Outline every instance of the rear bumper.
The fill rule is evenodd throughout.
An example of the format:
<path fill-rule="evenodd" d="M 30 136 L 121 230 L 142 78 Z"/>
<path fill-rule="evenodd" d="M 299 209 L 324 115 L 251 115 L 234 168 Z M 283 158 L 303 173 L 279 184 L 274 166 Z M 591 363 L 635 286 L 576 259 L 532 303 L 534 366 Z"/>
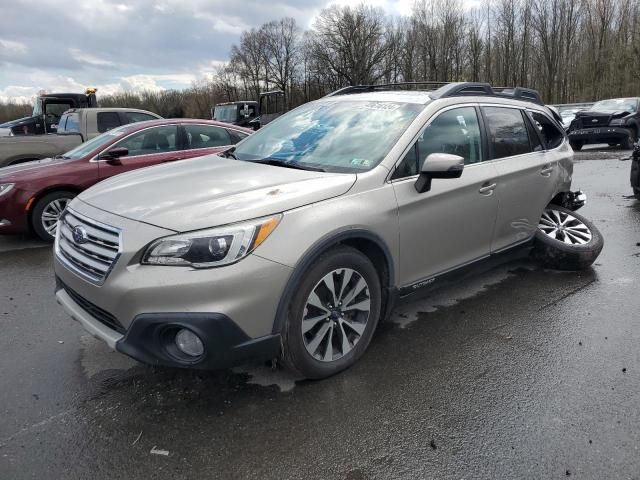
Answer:
<path fill-rule="evenodd" d="M 571 131 L 568 135 L 570 141 L 579 141 L 585 143 L 617 143 L 623 140 L 629 136 L 629 131 L 623 127 L 610 127 L 589 128 L 580 129 Z"/>
<path fill-rule="evenodd" d="M 124 334 L 119 332 L 99 320 L 76 301 L 76 293 L 67 291 L 61 282 L 57 279 L 56 292 L 56 300 L 72 318 L 80 323 L 90 334 L 106 343 L 109 347 L 146 364 L 160 366 L 203 369 L 217 369 L 226 368 L 240 364 L 248 360 L 269 360 L 278 356 L 281 344 L 280 335 L 269 335 L 251 340 L 227 315 L 216 313 L 152 313 L 138 315 Z M 197 334 L 204 346 L 204 355 L 195 359 L 180 353 L 174 346 L 175 333 L 182 328 L 186 328 Z"/>

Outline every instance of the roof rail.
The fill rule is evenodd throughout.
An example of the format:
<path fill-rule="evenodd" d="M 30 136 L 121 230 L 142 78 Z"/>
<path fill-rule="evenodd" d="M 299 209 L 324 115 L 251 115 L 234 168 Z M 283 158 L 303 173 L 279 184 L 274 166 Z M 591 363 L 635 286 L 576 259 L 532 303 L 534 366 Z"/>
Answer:
<path fill-rule="evenodd" d="M 434 99 L 463 96 L 489 96 L 505 98 L 511 98 L 543 105 L 545 105 L 540 95 L 536 90 L 520 87 L 492 87 L 489 83 L 471 82 L 438 82 L 427 81 L 423 82 L 404 82 L 374 85 L 364 85 L 348 86 L 328 94 L 327 96 L 333 96 L 369 92 L 381 90 L 410 89 L 405 87 L 427 86 L 432 88 L 420 89 L 426 91 L 431 91 L 430 96 Z"/>
<path fill-rule="evenodd" d="M 447 82 L 421 81 L 417 81 L 415 82 L 402 82 L 371 85 L 362 85 L 348 86 L 327 94 L 326 97 L 349 94 L 352 94 L 384 90 L 404 89 L 409 90 L 410 88 L 405 87 L 412 87 L 424 85 L 432 88 L 420 89 L 426 91 L 433 91 L 447 84 Z"/>

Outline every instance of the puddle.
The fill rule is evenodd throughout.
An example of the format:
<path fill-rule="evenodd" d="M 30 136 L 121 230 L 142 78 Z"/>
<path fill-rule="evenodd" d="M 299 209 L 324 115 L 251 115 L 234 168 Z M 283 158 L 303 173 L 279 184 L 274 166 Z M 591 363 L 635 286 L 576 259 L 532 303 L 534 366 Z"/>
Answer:
<path fill-rule="evenodd" d="M 302 380 L 302 378 L 295 377 L 291 372 L 281 367 L 274 369 L 266 365 L 254 366 L 233 367 L 232 371 L 237 374 L 248 374 L 250 377 L 247 383 L 266 387 L 273 386 L 277 386 L 281 392 L 290 392 L 296 385 L 296 381 Z"/>
<path fill-rule="evenodd" d="M 80 342 L 82 347 L 80 363 L 85 374 L 89 379 L 101 372 L 108 370 L 127 370 L 140 364 L 136 361 L 118 352 L 111 350 L 104 342 L 89 335 L 84 335 L 80 337 Z"/>

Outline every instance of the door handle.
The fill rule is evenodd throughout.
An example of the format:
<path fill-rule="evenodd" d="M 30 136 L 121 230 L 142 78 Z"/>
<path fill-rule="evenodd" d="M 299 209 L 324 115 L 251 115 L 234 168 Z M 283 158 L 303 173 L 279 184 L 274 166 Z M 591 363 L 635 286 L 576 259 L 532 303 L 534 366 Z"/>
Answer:
<path fill-rule="evenodd" d="M 487 182 L 479 189 L 479 193 L 483 194 L 484 195 L 490 195 L 496 187 L 498 185 L 495 183 L 491 183 Z"/>
<path fill-rule="evenodd" d="M 552 164 L 548 164 L 548 165 L 543 166 L 540 172 L 542 176 L 548 177 L 553 171 L 554 167 Z"/>

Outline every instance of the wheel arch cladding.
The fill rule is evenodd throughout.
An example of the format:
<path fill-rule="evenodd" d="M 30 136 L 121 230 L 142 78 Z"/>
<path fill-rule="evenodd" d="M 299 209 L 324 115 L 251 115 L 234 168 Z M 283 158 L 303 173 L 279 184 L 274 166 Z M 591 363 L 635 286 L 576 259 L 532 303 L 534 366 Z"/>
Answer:
<path fill-rule="evenodd" d="M 287 313 L 295 289 L 304 274 L 312 263 L 321 255 L 339 245 L 349 246 L 359 251 L 369 258 L 378 272 L 382 286 L 384 307 L 382 312 L 381 321 L 389 314 L 395 299 L 394 291 L 396 287 L 393 258 L 389 249 L 383 239 L 376 234 L 366 230 L 352 229 L 325 237 L 317 242 L 305 253 L 297 264 L 285 287 L 283 294 L 280 299 L 274 321 L 272 333 L 282 333 L 286 323 Z"/>

